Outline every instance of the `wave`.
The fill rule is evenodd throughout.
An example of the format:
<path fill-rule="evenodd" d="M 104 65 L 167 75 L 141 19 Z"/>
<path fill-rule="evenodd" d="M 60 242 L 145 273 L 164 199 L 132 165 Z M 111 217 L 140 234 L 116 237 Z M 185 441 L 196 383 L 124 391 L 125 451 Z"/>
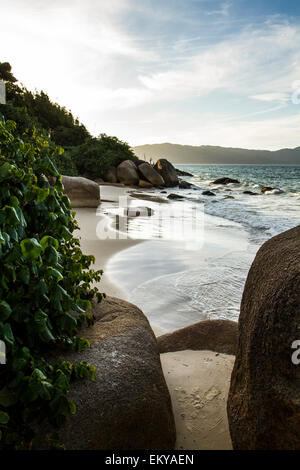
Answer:
<path fill-rule="evenodd" d="M 141 284 L 132 291 L 129 300 L 145 310 L 150 321 L 169 331 L 174 329 L 192 324 L 199 321 L 210 319 L 226 319 L 237 321 L 239 315 L 241 298 L 247 273 L 253 258 L 253 254 L 242 252 L 232 252 L 221 258 L 218 258 L 196 269 L 173 273 L 155 278 Z"/>

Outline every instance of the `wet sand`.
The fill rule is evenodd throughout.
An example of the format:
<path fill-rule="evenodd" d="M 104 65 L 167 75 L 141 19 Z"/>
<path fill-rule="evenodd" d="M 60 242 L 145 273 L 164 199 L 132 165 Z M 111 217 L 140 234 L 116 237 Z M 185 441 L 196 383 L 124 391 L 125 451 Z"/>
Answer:
<path fill-rule="evenodd" d="M 231 371 L 233 365 L 234 357 L 224 355 L 209 351 L 182 351 L 178 352 L 161 354 L 161 361 L 168 388 L 171 396 L 177 431 L 177 438 L 176 449 L 231 449 L 231 442 L 229 434 L 226 410 L 226 403 Z M 112 258 L 117 256 L 126 250 L 138 245 L 143 251 L 143 240 L 121 239 L 98 239 L 97 234 L 97 224 L 103 222 L 105 216 L 94 209 L 83 209 L 76 209 L 76 218 L 81 229 L 76 235 L 80 237 L 83 253 L 95 255 L 96 261 L 92 268 L 104 270 L 104 275 L 98 287 L 101 292 L 127 300 L 129 295 L 128 290 L 122 286 L 106 272 L 107 265 Z M 105 186 L 102 190 L 102 196 L 105 201 L 115 201 L 117 196 L 128 194 L 128 189 Z M 166 331 L 157 325 L 150 323 L 157 337 Z M 125 261 L 130 264 L 130 258 Z M 109 234 L 114 237 L 114 232 Z M 126 269 L 123 275 L 126 276 Z"/>

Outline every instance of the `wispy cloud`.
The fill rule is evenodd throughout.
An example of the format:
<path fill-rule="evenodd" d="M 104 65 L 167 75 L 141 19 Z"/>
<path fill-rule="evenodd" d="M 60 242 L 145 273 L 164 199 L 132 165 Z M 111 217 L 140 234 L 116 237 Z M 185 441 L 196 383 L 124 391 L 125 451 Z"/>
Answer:
<path fill-rule="evenodd" d="M 259 137 L 262 128 L 270 140 L 269 146 L 287 144 L 287 139 L 294 143 L 300 108 L 291 104 L 294 83 L 300 80 L 300 21 L 293 21 L 278 13 L 249 20 L 243 15 L 236 15 L 235 2 L 183 2 L 143 0 L 137 4 L 134 0 L 112 0 L 108 2 L 91 0 L 55 0 L 48 2 L 39 0 L 11 0 L 0 4 L 1 23 L 0 38 L 0 61 L 11 61 L 16 76 L 30 88 L 44 89 L 54 99 L 70 108 L 96 133 L 103 131 L 118 135 L 133 144 L 147 142 L 155 138 L 161 141 L 182 139 L 182 143 L 200 144 L 205 140 L 206 144 L 267 146 L 266 137 Z M 291 127 L 277 133 L 281 124 Z M 289 116 L 282 117 L 279 112 L 288 112 Z"/>
<path fill-rule="evenodd" d="M 219 6 L 221 7 L 217 10 L 207 11 L 206 10 L 205 15 L 212 16 L 220 15 L 223 16 L 228 16 L 229 14 L 229 10 L 232 5 L 232 3 L 223 3 Z"/>
<path fill-rule="evenodd" d="M 277 101 L 286 102 L 292 82 L 300 76 L 300 53 L 298 47 L 300 40 L 300 27 L 296 26 L 272 24 L 266 24 L 264 29 L 248 29 L 231 39 L 209 47 L 197 54 L 183 61 L 182 65 L 170 70 L 139 76 L 140 83 L 148 89 L 156 93 L 164 92 L 165 96 L 174 99 L 179 99 L 188 96 L 206 94 L 215 90 L 221 89 L 233 92 L 237 92 L 247 96 L 252 92 L 251 97 L 262 101 Z"/>

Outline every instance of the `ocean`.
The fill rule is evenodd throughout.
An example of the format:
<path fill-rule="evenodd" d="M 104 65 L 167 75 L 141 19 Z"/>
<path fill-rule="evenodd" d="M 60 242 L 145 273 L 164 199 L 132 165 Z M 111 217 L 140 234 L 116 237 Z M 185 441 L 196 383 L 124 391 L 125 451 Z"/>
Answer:
<path fill-rule="evenodd" d="M 205 201 L 205 209 L 206 213 L 217 216 L 240 223 L 247 230 L 251 241 L 261 242 L 300 223 L 300 166 L 254 165 L 176 165 L 178 169 L 188 172 L 195 176 L 186 179 L 201 189 L 214 191 L 217 197 Z M 219 185 L 211 185 L 211 182 L 224 176 L 239 180 L 241 184 Z M 259 193 L 262 186 L 268 186 L 275 189 L 259 197 L 243 194 L 244 190 Z M 224 200 L 224 196 L 231 194 L 235 199 L 229 200 Z"/>
<path fill-rule="evenodd" d="M 168 224 L 167 218 L 143 217 L 129 218 L 126 230 L 130 237 L 148 241 L 136 245 L 115 255 L 110 261 L 107 267 L 109 276 L 128 292 L 128 300 L 139 306 L 144 312 L 152 323 L 167 331 L 171 331 L 205 319 L 223 319 L 238 320 L 241 298 L 248 271 L 259 247 L 269 238 L 286 230 L 300 224 L 300 166 L 207 165 L 176 165 L 177 168 L 193 175 L 180 177 L 193 185 L 188 189 L 169 188 L 163 192 L 157 189 L 150 193 L 166 198 L 171 192 L 185 197 L 179 201 L 174 200 L 167 205 L 146 201 L 135 201 L 133 205 L 146 206 L 156 212 L 167 206 L 174 209 L 172 217 L 176 219 L 176 214 L 182 219 L 182 206 L 186 208 L 184 215 L 185 223 L 188 227 L 189 217 L 195 217 L 193 210 L 199 208 L 196 222 L 203 230 L 203 234 L 199 236 L 200 231 L 192 231 L 183 237 L 179 230 Z M 222 177 L 228 177 L 238 180 L 240 184 L 216 185 L 211 182 Z M 265 186 L 274 188 L 263 195 L 260 190 Z M 213 196 L 206 196 L 201 193 L 206 190 L 212 191 Z M 244 194 L 244 191 L 251 191 L 257 195 Z M 108 213 L 118 210 L 115 206 Z M 191 226 L 195 227 L 195 219 Z"/>

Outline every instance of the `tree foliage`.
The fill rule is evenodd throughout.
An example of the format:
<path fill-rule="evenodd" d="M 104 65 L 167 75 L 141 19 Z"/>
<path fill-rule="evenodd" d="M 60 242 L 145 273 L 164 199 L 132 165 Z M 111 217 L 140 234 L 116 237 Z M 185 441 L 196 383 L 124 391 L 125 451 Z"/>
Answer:
<path fill-rule="evenodd" d="M 0 367 L 0 448 L 30 448 L 34 434 L 33 429 L 37 422 L 47 421 L 58 427 L 72 413 L 76 412 L 74 403 L 67 397 L 73 380 L 93 376 L 94 368 L 82 362 L 72 364 L 62 360 L 52 363 L 47 359 L 49 352 L 58 347 L 75 348 L 78 352 L 89 346 L 89 342 L 78 337 L 78 330 L 83 321 L 91 321 L 90 316 L 85 313 L 90 306 L 91 299 L 95 296 L 101 301 L 101 295 L 90 284 L 101 279 L 101 271 L 95 272 L 89 268 L 94 258 L 82 254 L 78 240 L 72 234 L 77 225 L 70 207 L 70 202 L 62 190 L 61 178 L 52 161 L 62 152 L 34 131 L 28 134 L 26 141 L 20 139 L 15 122 L 0 120 L 0 340 L 5 341 L 7 353 L 7 364 Z M 48 177 L 56 177 L 56 182 L 52 187 L 48 181 Z"/>
<path fill-rule="evenodd" d="M 49 141 L 64 148 L 65 152 L 55 156 L 55 163 L 61 174 L 70 175 L 87 175 L 93 178 L 103 177 L 109 166 L 116 166 L 124 160 L 128 159 L 135 160 L 135 155 L 127 143 L 123 142 L 117 138 L 102 134 L 97 138 L 92 137 L 84 125 L 74 118 L 71 112 L 64 107 L 52 102 L 47 94 L 42 91 L 33 93 L 24 87 L 18 85 L 11 72 L 11 67 L 9 63 L 0 63 L 0 76 L 6 77 L 7 81 L 6 87 L 7 105 L 0 105 L 0 111 L 7 120 L 15 120 L 18 132 L 23 135 L 23 139 L 27 140 L 28 130 L 38 129 Z"/>
<path fill-rule="evenodd" d="M 11 71 L 11 65 L 7 62 L 0 62 L 0 79 L 6 82 L 14 83 L 18 81 L 17 80 L 14 76 Z"/>
<path fill-rule="evenodd" d="M 79 174 L 85 174 L 91 177 L 103 177 L 110 166 L 116 166 L 123 161 L 128 159 L 135 161 L 136 157 L 127 143 L 123 142 L 116 137 L 107 136 L 106 134 L 102 134 L 97 138 L 91 139 L 77 148 L 72 149 L 71 155 L 76 165 Z"/>

